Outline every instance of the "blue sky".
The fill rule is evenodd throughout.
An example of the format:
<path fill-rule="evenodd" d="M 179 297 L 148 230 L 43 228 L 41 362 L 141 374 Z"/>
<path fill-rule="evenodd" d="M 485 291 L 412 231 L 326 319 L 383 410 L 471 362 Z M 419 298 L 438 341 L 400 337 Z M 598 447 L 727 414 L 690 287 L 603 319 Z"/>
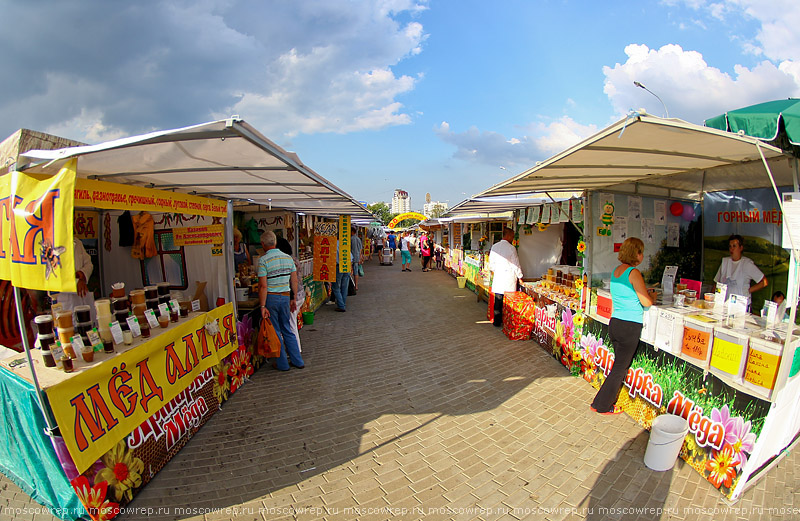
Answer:
<path fill-rule="evenodd" d="M 0 10 L 9 21 L 0 35 L 0 68 L 13 72 L 14 81 L 5 81 L 0 91 L 0 137 L 26 127 L 92 143 L 158 129 L 175 128 L 238 114 L 284 148 L 296 152 L 308 166 L 360 200 L 389 201 L 395 187 L 409 191 L 414 209 L 421 209 L 426 194 L 452 205 L 563 150 L 640 107 L 657 116 L 665 113 L 659 100 L 632 84 L 636 79 L 662 98 L 671 116 L 697 123 L 728 110 L 764 101 L 800 95 L 800 3 L 795 0 L 694 0 L 594 2 L 590 1 L 457 0 L 280 0 L 257 2 L 232 0 L 143 1 L 127 3 L 87 0 L 81 2 L 0 0 Z"/>

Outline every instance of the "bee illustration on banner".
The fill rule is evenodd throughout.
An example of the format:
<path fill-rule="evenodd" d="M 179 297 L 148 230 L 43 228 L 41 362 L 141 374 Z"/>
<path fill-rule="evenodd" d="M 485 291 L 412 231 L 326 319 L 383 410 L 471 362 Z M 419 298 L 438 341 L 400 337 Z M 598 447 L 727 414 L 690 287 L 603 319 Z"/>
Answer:
<path fill-rule="evenodd" d="M 66 251 L 66 247 L 62 246 L 55 247 L 47 240 L 43 240 L 41 244 L 41 256 L 44 261 L 46 269 L 45 275 L 45 279 L 49 280 L 51 273 L 56 277 L 55 269 L 61 265 L 60 255 Z"/>

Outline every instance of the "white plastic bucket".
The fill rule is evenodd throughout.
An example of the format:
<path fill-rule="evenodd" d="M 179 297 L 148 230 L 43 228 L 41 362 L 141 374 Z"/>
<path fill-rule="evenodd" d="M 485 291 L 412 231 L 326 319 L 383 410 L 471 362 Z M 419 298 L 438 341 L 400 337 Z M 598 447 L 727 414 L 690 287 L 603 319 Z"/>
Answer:
<path fill-rule="evenodd" d="M 683 417 L 671 414 L 663 414 L 656 417 L 653 422 L 649 440 L 644 457 L 644 464 L 653 471 L 664 471 L 672 469 L 679 454 L 685 438 L 688 432 L 688 422 Z"/>
<path fill-rule="evenodd" d="M 249 288 L 245 287 L 236 287 L 235 290 L 236 298 L 237 302 L 242 302 L 247 300 L 248 296 Z"/>

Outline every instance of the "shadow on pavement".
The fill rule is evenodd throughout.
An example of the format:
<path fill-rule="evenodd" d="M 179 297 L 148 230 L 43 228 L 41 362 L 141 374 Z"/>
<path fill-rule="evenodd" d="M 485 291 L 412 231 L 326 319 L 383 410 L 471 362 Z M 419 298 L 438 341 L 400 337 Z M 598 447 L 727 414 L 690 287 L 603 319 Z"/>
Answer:
<path fill-rule="evenodd" d="M 360 280 L 358 295 L 347 298 L 347 313 L 334 313 L 333 306 L 323 306 L 317 312 L 314 324 L 303 329 L 301 337 L 306 369 L 282 373 L 263 367 L 196 435 L 181 451 L 134 499 L 129 508 L 166 508 L 160 519 L 185 519 L 193 516 L 191 509 L 177 515 L 175 508 L 216 509 L 242 505 L 287 487 L 295 488 L 294 501 L 301 505 L 305 487 L 316 496 L 328 492 L 320 474 L 338 467 L 347 474 L 367 464 L 379 473 L 398 466 L 398 459 L 424 453 L 463 437 L 465 449 L 490 433 L 501 433 L 506 412 L 494 410 L 541 375 L 564 378 L 565 374 L 543 351 L 530 342 L 509 342 L 498 330 L 485 322 L 485 303 L 479 305 L 473 293 L 457 288 L 456 280 L 443 272 L 421 273 L 412 262 L 412 273 L 401 272 L 399 261 L 392 266 L 380 266 L 373 260 Z M 463 420 L 464 415 L 483 415 L 474 429 L 475 419 Z M 136 519 L 135 514 L 122 514 L 119 519 Z"/>

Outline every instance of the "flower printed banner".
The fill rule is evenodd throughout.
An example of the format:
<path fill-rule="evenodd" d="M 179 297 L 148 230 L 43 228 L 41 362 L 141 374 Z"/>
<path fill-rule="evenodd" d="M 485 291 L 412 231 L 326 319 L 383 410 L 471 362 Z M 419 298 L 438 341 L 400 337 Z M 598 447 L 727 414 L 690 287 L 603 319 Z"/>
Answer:
<path fill-rule="evenodd" d="M 712 374 L 705 375 L 701 369 L 668 353 L 656 351 L 648 344 L 641 342 L 617 400 L 617 405 L 647 430 L 657 415 L 668 413 L 684 417 L 690 427 L 680 455 L 684 460 L 725 495 L 730 498 L 755 445 L 769 409 L 769 403 L 730 388 Z M 613 366 L 614 356 L 607 326 L 570 309 L 538 298 L 536 303 L 534 332 L 537 341 L 574 375 L 582 377 L 598 390 Z"/>
<path fill-rule="evenodd" d="M 131 350 L 120 354 L 109 363 L 99 364 L 47 389 L 47 395 L 58 425 L 73 427 L 62 429 L 62 436 L 78 472 L 82 473 L 126 436 L 152 416 L 159 414 L 169 402 L 187 392 L 199 378 L 237 349 L 238 345 L 233 303 L 228 304 L 192 318 Z M 207 321 L 218 321 L 218 332 L 212 336 L 205 328 Z"/>

